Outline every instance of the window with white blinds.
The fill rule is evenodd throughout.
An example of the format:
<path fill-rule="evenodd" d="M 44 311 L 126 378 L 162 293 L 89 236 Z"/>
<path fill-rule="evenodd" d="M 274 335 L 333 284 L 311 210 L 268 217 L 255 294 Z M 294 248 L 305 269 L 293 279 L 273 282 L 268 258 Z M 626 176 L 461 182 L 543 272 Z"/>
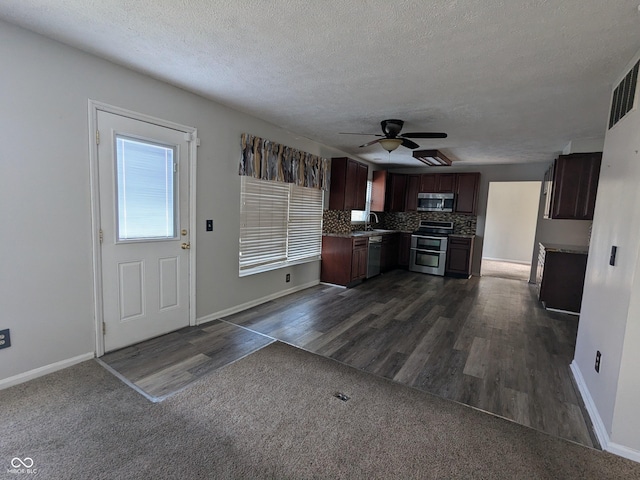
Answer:
<path fill-rule="evenodd" d="M 239 275 L 243 276 L 296 264 L 320 259 L 322 235 L 323 190 L 307 188 L 285 183 L 260 180 L 244 175 L 241 179 L 241 213 L 239 263 Z"/>

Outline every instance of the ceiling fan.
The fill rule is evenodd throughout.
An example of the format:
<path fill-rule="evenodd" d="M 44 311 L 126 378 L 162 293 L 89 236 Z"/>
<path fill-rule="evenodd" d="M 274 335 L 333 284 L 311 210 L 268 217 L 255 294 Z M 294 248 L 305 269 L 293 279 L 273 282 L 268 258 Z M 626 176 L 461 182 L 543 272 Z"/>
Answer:
<path fill-rule="evenodd" d="M 393 151 L 401 145 L 411 149 L 416 149 L 420 147 L 417 143 L 413 142 L 410 138 L 447 138 L 447 134 L 438 132 L 413 132 L 400 134 L 404 121 L 397 119 L 388 119 L 381 122 L 382 131 L 384 135 L 376 134 L 354 133 L 347 133 L 357 135 L 374 135 L 381 138 L 368 142 L 359 147 L 366 147 L 378 143 L 389 152 Z"/>

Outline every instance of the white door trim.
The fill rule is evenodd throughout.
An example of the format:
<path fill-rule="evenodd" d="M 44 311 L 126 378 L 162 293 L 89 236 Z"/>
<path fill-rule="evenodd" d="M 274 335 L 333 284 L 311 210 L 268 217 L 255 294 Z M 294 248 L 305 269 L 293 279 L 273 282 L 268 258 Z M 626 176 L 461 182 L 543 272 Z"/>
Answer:
<path fill-rule="evenodd" d="M 89 135 L 90 182 L 91 196 L 91 212 L 93 263 L 94 316 L 95 338 L 95 349 L 97 358 L 104 355 L 103 316 L 102 269 L 100 238 L 100 212 L 98 166 L 98 152 L 96 139 L 98 110 L 161 126 L 183 132 L 188 135 L 189 147 L 188 151 L 190 172 L 189 185 L 190 237 L 189 274 L 189 325 L 196 326 L 196 237 L 196 183 L 197 149 L 199 142 L 197 135 L 197 128 L 179 124 L 89 99 L 88 103 Z"/>

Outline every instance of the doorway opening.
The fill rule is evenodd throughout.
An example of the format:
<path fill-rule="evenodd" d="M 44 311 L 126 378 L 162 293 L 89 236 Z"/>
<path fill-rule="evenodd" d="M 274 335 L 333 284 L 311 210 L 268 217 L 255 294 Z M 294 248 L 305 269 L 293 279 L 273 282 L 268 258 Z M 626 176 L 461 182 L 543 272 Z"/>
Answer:
<path fill-rule="evenodd" d="M 489 187 L 485 231 L 482 254 L 481 275 L 498 277 L 524 281 L 529 281 L 531 277 L 531 260 L 533 251 L 539 206 L 541 181 L 527 181 L 525 182 L 490 182 Z"/>

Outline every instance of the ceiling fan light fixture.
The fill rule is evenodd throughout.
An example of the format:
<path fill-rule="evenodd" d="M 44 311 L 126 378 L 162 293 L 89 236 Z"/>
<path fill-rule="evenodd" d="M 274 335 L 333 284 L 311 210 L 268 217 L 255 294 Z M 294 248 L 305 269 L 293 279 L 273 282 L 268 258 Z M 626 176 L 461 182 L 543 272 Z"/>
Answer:
<path fill-rule="evenodd" d="M 426 164 L 430 166 L 449 166 L 452 164 L 452 160 L 448 158 L 439 151 L 437 150 L 422 150 L 413 152 L 413 157 Z"/>
<path fill-rule="evenodd" d="M 378 141 L 383 148 L 389 152 L 390 152 L 396 149 L 403 143 L 402 139 L 396 138 L 383 138 Z"/>

